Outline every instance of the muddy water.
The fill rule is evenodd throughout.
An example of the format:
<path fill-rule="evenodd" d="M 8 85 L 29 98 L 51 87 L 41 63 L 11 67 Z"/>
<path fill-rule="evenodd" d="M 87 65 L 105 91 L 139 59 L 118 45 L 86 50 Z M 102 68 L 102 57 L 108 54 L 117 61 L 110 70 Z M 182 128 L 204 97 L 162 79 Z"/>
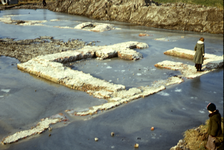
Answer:
<path fill-rule="evenodd" d="M 90 117 L 86 120 L 69 117 L 70 123 L 60 128 L 54 125 L 49 138 L 49 131 L 35 137 L 20 141 L 14 144 L 4 146 L 0 145 L 0 149 L 13 149 L 17 150 L 28 149 L 77 149 L 81 150 L 98 149 L 102 150 L 107 149 L 127 150 L 134 149 L 134 144 L 139 143 L 142 150 L 146 149 L 161 150 L 168 149 L 174 145 L 183 137 L 182 133 L 186 130 L 204 123 L 206 119 L 208 119 L 206 107 L 209 102 L 215 103 L 220 111 L 223 112 L 223 68 L 213 72 L 191 80 L 187 79 L 179 85 L 173 86 L 163 91 L 145 98 L 137 100 L 112 110 L 100 113 L 94 117 Z M 66 26 L 73 27 L 80 23 L 90 21 L 96 22 L 97 21 L 82 17 L 48 11 L 48 10 L 39 10 L 11 10 L 1 11 L 0 16 L 9 15 L 14 15 L 11 19 L 20 20 L 48 20 L 41 26 L 22 26 L 6 24 L 0 22 L 0 38 L 15 38 L 15 40 L 36 38 L 40 36 L 52 36 L 56 39 L 68 40 L 69 39 L 81 39 L 86 42 L 97 41 L 96 45 L 106 45 L 129 41 L 138 41 L 148 43 L 149 49 L 136 50 L 143 54 L 143 59 L 138 61 L 127 61 L 114 58 L 101 61 L 93 59 L 72 63 L 70 67 L 90 74 L 101 79 L 114 83 L 124 84 L 127 88 L 149 85 L 156 80 L 167 79 L 167 77 L 179 74 L 179 72 L 155 68 L 153 64 L 165 60 L 169 60 L 178 61 L 193 65 L 192 60 L 182 59 L 164 55 L 163 52 L 174 47 L 193 49 L 196 42 L 202 35 L 205 39 L 205 51 L 212 54 L 223 55 L 223 37 L 220 35 L 202 34 L 191 32 L 181 32 L 166 30 L 162 30 L 131 25 L 126 23 L 102 21 L 100 22 L 111 23 L 119 29 L 100 33 L 78 30 L 57 28 L 54 26 Z M 63 112 L 67 109 L 81 110 L 92 106 L 101 104 L 106 102 L 106 100 L 94 98 L 83 92 L 72 90 L 65 87 L 30 75 L 17 69 L 16 64 L 20 62 L 13 58 L 1 56 L 0 59 L 0 139 L 18 131 L 28 129 L 36 124 L 41 118 L 48 117 L 57 113 Z M 138 33 L 146 33 L 150 35 L 146 37 L 139 37 Z M 115 132 L 115 136 L 111 137 L 110 132 Z M 99 138 L 98 142 L 93 141 L 95 137 Z M 151 126 L 155 127 L 154 131 L 150 130 Z M 52 19 L 57 19 L 60 21 L 49 21 Z M 154 40 L 159 38 L 163 41 Z"/>

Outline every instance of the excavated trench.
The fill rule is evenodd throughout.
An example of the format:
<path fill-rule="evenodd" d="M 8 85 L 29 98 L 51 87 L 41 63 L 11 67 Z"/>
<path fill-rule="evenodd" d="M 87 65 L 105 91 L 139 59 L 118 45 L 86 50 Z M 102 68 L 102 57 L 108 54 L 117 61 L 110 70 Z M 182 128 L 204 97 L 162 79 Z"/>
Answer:
<path fill-rule="evenodd" d="M 178 140 L 182 138 L 182 134 L 185 130 L 199 125 L 207 119 L 206 108 L 207 103 L 212 101 L 217 104 L 218 109 L 222 112 L 223 92 L 223 68 L 194 79 L 184 79 L 184 82 L 176 86 L 171 86 L 164 90 L 148 97 L 144 97 L 134 102 L 127 101 L 115 109 L 110 110 L 103 113 L 104 109 L 111 109 L 106 100 L 93 97 L 88 95 L 90 93 L 96 96 L 102 95 L 107 96 L 108 93 L 95 93 L 91 91 L 87 94 L 35 77 L 16 69 L 16 64 L 21 64 L 18 60 L 4 56 L 16 57 L 22 62 L 26 62 L 37 55 L 50 54 L 55 54 L 58 52 L 76 51 L 86 45 L 106 46 L 134 40 L 145 43 L 149 46 L 148 48 L 137 50 L 144 57 L 136 61 L 130 61 L 113 58 L 98 60 L 94 59 L 71 62 L 64 66 L 73 66 L 77 69 L 86 73 L 94 74 L 110 83 L 123 84 L 129 88 L 151 85 L 152 81 L 164 80 L 171 76 L 182 75 L 178 72 L 174 72 L 166 69 L 155 68 L 154 65 L 164 60 L 168 60 L 193 65 L 192 60 L 163 55 L 164 52 L 175 47 L 179 47 L 187 49 L 193 49 L 194 45 L 200 36 L 206 37 L 206 53 L 210 53 L 221 56 L 223 52 L 222 42 L 223 38 L 218 35 L 187 33 L 164 30 L 160 31 L 136 26 L 128 26 L 113 22 L 114 26 L 120 29 L 101 32 L 93 32 L 81 30 L 71 29 L 79 23 L 91 21 L 87 18 L 81 18 L 78 16 L 67 16 L 66 14 L 49 12 L 45 10 L 39 10 L 35 11 L 29 10 L 7 10 L 2 15 L 18 14 L 12 18 L 17 20 L 28 20 L 29 12 L 37 16 L 45 11 L 45 15 L 47 22 L 41 24 L 49 26 L 37 26 L 33 25 L 25 26 L 0 23 L 4 29 L 8 28 L 10 32 L 0 29 L 0 36 L 9 39 L 1 39 L 1 55 L 6 55 L 0 57 L 0 77 L 4 80 L 0 80 L 0 112 L 1 116 L 0 127 L 0 137 L 2 139 L 19 131 L 26 130 L 37 125 L 38 120 L 60 113 L 65 114 L 68 120 L 55 125 L 52 131 L 48 130 L 41 134 L 21 141 L 15 144 L 7 145 L 1 145 L 0 148 L 5 149 L 41 149 L 44 147 L 48 149 L 64 148 L 69 149 L 76 147 L 78 149 L 107 149 L 114 148 L 127 150 L 134 147 L 134 143 L 139 143 L 141 149 L 168 149 L 177 143 Z M 78 112 L 84 113 L 89 111 L 94 113 L 96 109 L 99 115 L 84 117 L 85 121 L 74 115 Z M 59 24 L 60 26 L 68 24 L 70 28 L 55 28 L 54 26 Z M 140 37 L 138 33 L 145 33 L 151 36 Z M 59 22 L 50 22 L 51 19 L 59 19 Z M 114 138 L 110 136 L 111 131 L 115 133 Z M 156 127 L 154 131 L 149 130 L 152 126 Z M 95 137 L 99 138 L 98 142 L 93 141 Z M 133 95 L 136 99 L 140 97 L 137 95 Z M 103 109 L 95 107 L 102 105 Z M 132 89 L 139 91 L 144 89 Z M 20 13 L 25 16 L 19 16 Z M 64 20 L 63 17 L 69 17 Z M 115 95 L 121 95 L 119 92 Z M 169 137 L 170 141 L 166 141 Z M 66 141 L 66 145 L 62 143 Z"/>

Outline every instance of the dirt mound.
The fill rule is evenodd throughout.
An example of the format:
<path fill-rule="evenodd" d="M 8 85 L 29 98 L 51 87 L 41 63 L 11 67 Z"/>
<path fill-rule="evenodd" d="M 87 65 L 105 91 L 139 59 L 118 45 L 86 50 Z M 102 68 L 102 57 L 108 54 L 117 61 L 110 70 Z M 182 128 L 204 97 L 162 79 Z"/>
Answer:
<path fill-rule="evenodd" d="M 218 34 L 223 34 L 223 10 L 215 7 L 207 7 L 199 5 L 194 5 L 181 3 L 167 4 L 161 4 L 147 0 L 134 0 L 130 1 L 126 0 L 81 0 L 78 1 L 74 0 L 58 0 L 54 2 L 48 2 L 46 7 L 41 3 L 34 3 L 20 4 L 5 6 L 0 6 L 0 10 L 11 9 L 47 9 L 58 12 L 63 12 L 77 15 L 86 16 L 94 19 L 105 20 L 113 20 L 117 21 L 133 23 L 133 24 L 147 26 L 151 27 L 168 29 L 185 31 L 204 32 Z"/>
<path fill-rule="evenodd" d="M 54 11 L 61 12 L 65 12 L 71 14 L 80 15 L 90 17 L 94 19 L 109 20 L 113 20 L 133 23 L 139 25 L 149 26 L 151 27 L 178 30 L 188 31 L 205 32 L 219 34 L 223 34 L 223 10 L 213 7 L 206 7 L 198 5 L 193 5 L 178 3 L 180 4 L 162 5 L 150 4 L 150 5 L 143 0 L 127 1 L 123 0 L 81 0 L 77 1 L 71 0 L 59 0 L 52 4 L 53 5 L 48 5 L 48 9 Z"/>

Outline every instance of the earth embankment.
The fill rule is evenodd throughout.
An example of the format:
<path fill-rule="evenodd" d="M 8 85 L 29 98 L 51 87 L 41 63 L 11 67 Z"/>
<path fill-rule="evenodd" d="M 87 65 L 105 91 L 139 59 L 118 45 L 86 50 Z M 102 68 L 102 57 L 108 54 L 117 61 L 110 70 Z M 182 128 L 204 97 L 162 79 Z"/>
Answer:
<path fill-rule="evenodd" d="M 107 20 L 112 20 L 124 22 L 135 23 L 133 24 L 159 28 L 187 31 L 202 32 L 212 33 L 217 34 L 223 34 L 223 10 L 213 7 L 206 7 L 199 5 L 193 5 L 180 3 L 174 4 L 168 4 L 156 5 L 156 3 L 147 3 L 143 0 L 134 0 L 132 1 L 122 0 L 63 0 L 58 0 L 52 4 L 47 6 L 49 10 L 60 12 L 65 12 L 71 14 L 86 16 L 94 19 Z"/>

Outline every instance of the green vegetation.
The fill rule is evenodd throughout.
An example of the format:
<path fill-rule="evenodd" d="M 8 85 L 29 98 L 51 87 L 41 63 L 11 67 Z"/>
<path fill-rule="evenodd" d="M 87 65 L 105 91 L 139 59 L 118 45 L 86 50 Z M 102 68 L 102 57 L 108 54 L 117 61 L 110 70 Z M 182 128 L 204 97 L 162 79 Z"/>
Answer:
<path fill-rule="evenodd" d="M 160 3 L 177 3 L 182 2 L 180 3 L 194 4 L 208 6 L 217 7 L 223 9 L 223 0 L 153 0 Z"/>
<path fill-rule="evenodd" d="M 206 125 L 201 125 L 197 128 L 195 129 L 191 129 L 187 130 L 184 134 L 184 139 L 186 143 L 186 145 L 189 149 L 194 150 L 206 150 L 205 146 L 206 146 L 208 135 L 207 136 L 208 122 L 210 120 L 207 120 L 205 124 Z M 221 126 L 222 128 L 222 133 L 223 131 L 223 116 L 222 118 Z M 219 140 L 221 142 L 223 142 L 223 137 L 220 137 Z M 218 150 L 223 148 L 223 145 L 219 147 Z"/>

